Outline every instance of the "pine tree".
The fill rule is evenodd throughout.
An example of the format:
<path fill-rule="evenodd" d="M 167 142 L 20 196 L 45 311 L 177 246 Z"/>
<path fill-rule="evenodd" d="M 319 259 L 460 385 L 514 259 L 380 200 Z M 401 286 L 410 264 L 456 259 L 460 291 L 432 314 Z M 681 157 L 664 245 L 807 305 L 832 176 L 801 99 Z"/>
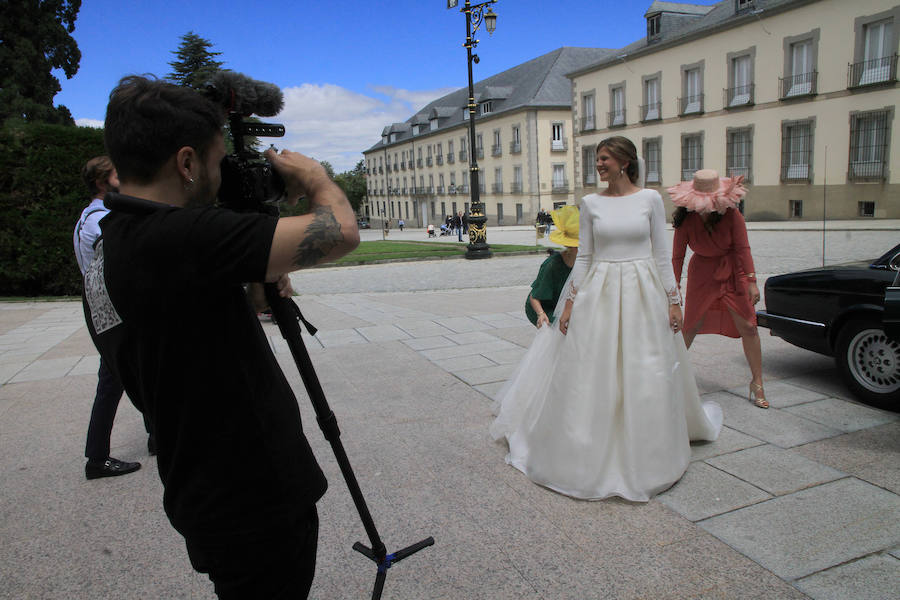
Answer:
<path fill-rule="evenodd" d="M 173 52 L 177 60 L 167 63 L 173 68 L 173 72 L 168 74 L 167 78 L 178 85 L 200 89 L 207 80 L 220 69 L 224 63 L 214 59 L 222 53 L 210 51 L 213 45 L 210 41 L 201 37 L 191 31 L 182 36 L 178 50 Z"/>
<path fill-rule="evenodd" d="M 59 81 L 52 73 L 52 69 L 60 68 L 69 80 L 78 71 L 81 55 L 76 42 L 71 36 L 82 0 L 2 0 L 0 12 L 0 123 L 12 118 L 33 122 L 44 122 L 62 124 L 75 124 L 66 106 L 53 106 L 53 98 L 61 89 Z"/>

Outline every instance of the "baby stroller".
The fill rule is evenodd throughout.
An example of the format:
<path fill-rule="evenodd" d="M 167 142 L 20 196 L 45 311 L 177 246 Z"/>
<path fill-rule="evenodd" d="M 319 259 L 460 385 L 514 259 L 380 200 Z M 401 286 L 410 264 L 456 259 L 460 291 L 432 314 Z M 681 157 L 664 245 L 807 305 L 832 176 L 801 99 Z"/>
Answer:
<path fill-rule="evenodd" d="M 445 224 L 442 224 L 440 228 L 440 235 L 443 236 L 447 236 L 452 234 L 451 228 Z"/>

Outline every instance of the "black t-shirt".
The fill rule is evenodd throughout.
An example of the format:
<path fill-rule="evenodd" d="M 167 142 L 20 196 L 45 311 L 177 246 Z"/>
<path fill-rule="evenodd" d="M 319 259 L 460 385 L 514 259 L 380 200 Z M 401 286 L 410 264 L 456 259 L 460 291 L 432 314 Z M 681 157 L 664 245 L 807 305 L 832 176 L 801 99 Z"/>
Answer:
<path fill-rule="evenodd" d="M 272 352 L 256 316 L 243 291 L 242 282 L 263 281 L 277 218 L 255 214 L 239 214 L 215 207 L 179 208 L 110 193 L 105 201 L 112 210 L 101 222 L 102 239 L 85 279 L 85 312 L 93 340 L 137 406 L 149 416 L 158 447 L 158 468 L 164 487 L 164 507 L 174 527 L 185 535 L 211 537 L 255 531 L 277 525 L 287 515 L 306 510 L 323 495 L 327 484 L 303 433 L 297 401 Z"/>

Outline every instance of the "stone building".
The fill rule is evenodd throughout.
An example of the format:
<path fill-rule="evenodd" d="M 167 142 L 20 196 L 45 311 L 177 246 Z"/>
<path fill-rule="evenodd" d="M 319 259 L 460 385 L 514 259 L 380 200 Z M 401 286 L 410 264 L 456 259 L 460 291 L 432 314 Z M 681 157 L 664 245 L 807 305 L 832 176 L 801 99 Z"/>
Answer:
<path fill-rule="evenodd" d="M 900 137 L 893 133 L 896 127 L 898 38 L 900 34 L 900 4 L 895 0 L 725 0 L 709 6 L 654 1 L 646 12 L 647 34 L 629 46 L 610 52 L 591 65 L 570 71 L 572 107 L 575 197 L 596 191 L 595 148 L 599 141 L 615 134 L 630 137 L 647 163 L 648 186 L 661 189 L 691 178 L 695 170 L 708 167 L 729 175 L 743 174 L 750 185 L 743 212 L 748 220 L 797 219 L 900 218 Z"/>
<path fill-rule="evenodd" d="M 475 129 L 477 160 L 480 172 L 480 198 L 484 205 L 488 225 L 532 224 L 539 209 L 549 210 L 558 205 L 575 201 L 571 83 L 565 75 L 612 56 L 612 50 L 563 47 L 478 82 L 474 86 L 477 108 Z M 468 89 L 464 87 L 432 102 L 405 121 L 384 126 L 380 141 L 364 152 L 366 164 L 368 197 L 367 216 L 376 221 L 404 218 L 408 226 L 424 227 L 429 223 L 440 224 L 446 216 L 469 210 L 470 190 Z"/>

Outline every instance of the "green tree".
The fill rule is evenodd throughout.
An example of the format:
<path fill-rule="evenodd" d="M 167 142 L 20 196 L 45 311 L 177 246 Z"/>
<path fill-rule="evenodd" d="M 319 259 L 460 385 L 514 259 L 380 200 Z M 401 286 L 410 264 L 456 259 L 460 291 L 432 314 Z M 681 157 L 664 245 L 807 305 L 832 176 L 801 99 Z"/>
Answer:
<path fill-rule="evenodd" d="M 173 68 L 173 72 L 168 74 L 167 78 L 178 85 L 200 89 L 207 80 L 220 69 L 224 63 L 214 59 L 222 53 L 211 51 L 213 44 L 208 40 L 196 35 L 192 30 L 181 37 L 181 42 L 178 49 L 173 52 L 177 60 L 167 63 Z"/>
<path fill-rule="evenodd" d="M 352 170 L 344 172 L 334 177 L 335 182 L 343 190 L 349 201 L 354 211 L 358 211 L 366 195 L 366 189 L 365 166 L 364 160 L 360 160 Z"/>
<path fill-rule="evenodd" d="M 105 153 L 102 129 L 53 124 L 20 122 L 0 128 L 0 295 L 28 296 L 41 295 L 79 295 L 81 291 L 81 276 L 73 253 L 72 232 L 82 210 L 91 198 L 80 176 L 81 168 L 88 159 Z"/>
<path fill-rule="evenodd" d="M 53 98 L 61 89 L 59 81 L 52 73 L 53 68 L 61 69 L 68 79 L 72 78 L 79 68 L 81 53 L 70 34 L 74 31 L 76 19 L 82 0 L 3 0 L 0 7 L 0 124 L 12 118 L 32 122 L 41 122 L 74 125 L 71 114 L 65 106 L 53 106 Z"/>
<path fill-rule="evenodd" d="M 280 215 L 284 217 L 301 215 L 309 212 L 309 202 L 306 197 L 302 197 L 296 205 L 292 206 L 287 206 L 286 204 L 282 204 L 280 208 Z M 327 161 L 319 161 L 333 182 L 336 178 L 332 165 Z"/>
<path fill-rule="evenodd" d="M 324 160 L 319 162 L 323 167 L 328 175 L 330 179 L 335 180 L 335 172 L 333 166 L 327 161 Z"/>

